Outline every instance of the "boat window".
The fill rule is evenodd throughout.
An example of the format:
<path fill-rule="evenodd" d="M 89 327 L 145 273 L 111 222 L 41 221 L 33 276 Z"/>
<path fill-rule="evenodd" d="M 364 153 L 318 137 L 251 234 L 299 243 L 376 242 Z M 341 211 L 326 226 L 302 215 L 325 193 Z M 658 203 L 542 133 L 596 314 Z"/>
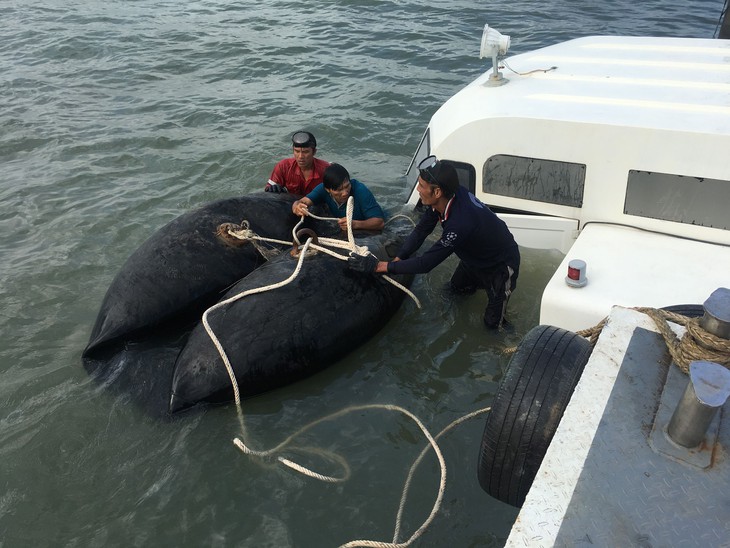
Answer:
<path fill-rule="evenodd" d="M 421 161 L 430 155 L 430 129 L 427 129 L 424 134 L 418 147 L 405 174 L 407 183 L 410 188 L 413 189 L 417 183 L 418 176 L 419 172 L 417 168 Z"/>
<path fill-rule="evenodd" d="M 727 208 L 730 201 L 730 181 L 635 170 L 629 170 L 624 208 L 625 214 L 722 229 L 726 230 L 730 229 L 730 216 Z"/>
<path fill-rule="evenodd" d="M 454 167 L 457 173 L 460 185 L 466 188 L 473 193 L 475 192 L 476 180 L 476 169 L 470 164 L 451 160 L 447 160 L 448 163 Z"/>
<path fill-rule="evenodd" d="M 582 164 L 508 155 L 496 155 L 488 158 L 483 167 L 482 189 L 485 193 L 574 207 L 582 207 L 586 167 Z"/>

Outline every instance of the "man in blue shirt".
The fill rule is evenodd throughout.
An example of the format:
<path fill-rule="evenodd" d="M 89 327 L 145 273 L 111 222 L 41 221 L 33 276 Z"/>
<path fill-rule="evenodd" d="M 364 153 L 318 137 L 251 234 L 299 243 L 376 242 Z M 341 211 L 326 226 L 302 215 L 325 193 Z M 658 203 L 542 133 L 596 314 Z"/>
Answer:
<path fill-rule="evenodd" d="M 347 230 L 346 208 L 347 200 L 351 194 L 354 199 L 354 205 L 352 226 L 353 230 L 366 230 L 377 231 L 382 230 L 384 223 L 384 212 L 369 189 L 362 183 L 355 179 L 351 179 L 347 170 L 341 165 L 334 163 L 325 168 L 322 183 L 316 186 L 309 194 L 293 203 L 292 210 L 295 215 L 302 216 L 307 213 L 308 207 L 324 203 L 328 206 L 332 216 L 339 219 L 338 223 L 342 231 Z"/>
<path fill-rule="evenodd" d="M 515 287 L 519 271 L 520 256 L 518 247 L 506 224 L 472 194 L 459 185 L 458 176 L 453 166 L 431 155 L 420 163 L 417 189 L 422 203 L 427 209 L 393 261 L 384 263 L 371 255 L 363 257 L 351 254 L 349 262 L 352 269 L 368 272 L 403 274 L 427 273 L 453 253 L 459 257 L 460 261 L 450 281 L 451 288 L 456 292 L 470 294 L 481 288 L 487 290 L 488 302 L 484 316 L 484 324 L 490 328 L 497 328 L 502 324 L 508 299 Z M 413 256 L 440 221 L 443 230 L 441 238 L 420 256 Z"/>

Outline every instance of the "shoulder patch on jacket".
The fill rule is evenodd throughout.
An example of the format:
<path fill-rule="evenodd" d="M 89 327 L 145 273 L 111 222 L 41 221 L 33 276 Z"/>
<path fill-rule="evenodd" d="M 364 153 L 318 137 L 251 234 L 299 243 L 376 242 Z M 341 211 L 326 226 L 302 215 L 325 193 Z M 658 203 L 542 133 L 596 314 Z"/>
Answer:
<path fill-rule="evenodd" d="M 454 232 L 448 232 L 444 234 L 443 235 L 441 239 L 444 246 L 449 247 L 453 247 L 455 241 L 458 235 Z"/>

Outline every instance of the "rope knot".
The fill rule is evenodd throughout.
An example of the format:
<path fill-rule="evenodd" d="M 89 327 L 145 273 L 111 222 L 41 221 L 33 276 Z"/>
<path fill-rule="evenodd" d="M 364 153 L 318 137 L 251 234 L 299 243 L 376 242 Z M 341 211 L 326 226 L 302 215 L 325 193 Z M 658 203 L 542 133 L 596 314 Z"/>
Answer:
<path fill-rule="evenodd" d="M 246 244 L 254 237 L 254 233 L 249 228 L 248 222 L 244 220 L 240 225 L 228 222 L 219 225 L 216 230 L 216 234 L 225 244 L 235 247 L 240 247 Z"/>

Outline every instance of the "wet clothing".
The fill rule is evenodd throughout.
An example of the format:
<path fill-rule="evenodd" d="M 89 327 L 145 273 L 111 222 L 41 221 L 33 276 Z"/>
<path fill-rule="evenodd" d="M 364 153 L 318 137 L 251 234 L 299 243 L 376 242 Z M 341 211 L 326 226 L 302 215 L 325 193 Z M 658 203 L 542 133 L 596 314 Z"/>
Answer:
<path fill-rule="evenodd" d="M 505 264 L 490 270 L 472 270 L 461 260 L 450 280 L 451 291 L 462 294 L 472 294 L 479 288 L 487 290 L 488 302 L 483 319 L 486 326 L 492 328 L 499 327 L 503 320 L 506 310 L 506 306 L 510 296 L 516 285 L 517 272 Z"/>
<path fill-rule="evenodd" d="M 313 190 L 318 184 L 322 183 L 324 171 L 330 165 L 329 162 L 316 158 L 313 159 L 313 172 L 311 178 L 305 180 L 304 176 L 295 158 L 285 158 L 276 164 L 269 178 L 269 183 L 273 183 L 286 187 L 288 192 L 300 195 L 305 195 Z"/>
<path fill-rule="evenodd" d="M 351 195 L 354 199 L 353 220 L 363 221 L 374 217 L 379 218 L 385 218 L 384 212 L 366 185 L 355 179 L 351 179 Z M 326 203 L 333 217 L 341 218 L 346 217 L 347 201 L 340 205 L 332 198 L 322 183 L 306 196 L 309 199 L 316 205 Z"/>
<path fill-rule="evenodd" d="M 443 217 L 434 208 L 429 208 L 404 243 L 397 256 L 402 260 L 388 263 L 388 272 L 394 274 L 427 273 L 455 252 L 461 260 L 451 279 L 451 287 L 456 292 L 471 293 L 480 288 L 487 290 L 489 303 L 485 312 L 484 322 L 490 327 L 497 327 L 502 321 L 507 300 L 514 289 L 519 272 L 520 256 L 518 247 L 506 224 L 464 187 L 459 187 L 455 195 L 447 204 Z M 420 256 L 412 257 L 435 228 L 439 221 L 442 227 L 442 237 Z"/>

